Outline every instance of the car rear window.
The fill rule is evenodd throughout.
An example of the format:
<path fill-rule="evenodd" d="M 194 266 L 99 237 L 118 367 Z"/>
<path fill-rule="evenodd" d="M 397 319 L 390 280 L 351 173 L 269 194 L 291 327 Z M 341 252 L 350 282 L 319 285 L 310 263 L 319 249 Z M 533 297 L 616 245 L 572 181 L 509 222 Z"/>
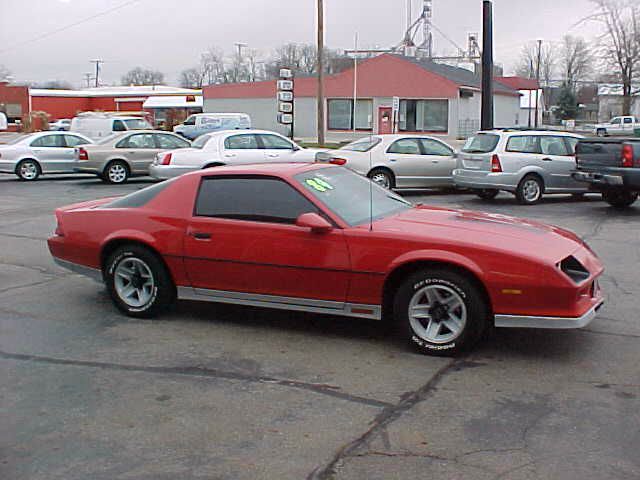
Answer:
<path fill-rule="evenodd" d="M 478 134 L 468 138 L 461 152 L 470 153 L 488 153 L 493 151 L 496 147 L 500 139 L 499 135 L 491 134 Z"/>
<path fill-rule="evenodd" d="M 142 189 L 117 199 L 102 206 L 99 208 L 137 208 L 145 205 L 171 184 L 175 179 L 171 179 Z"/>
<path fill-rule="evenodd" d="M 381 138 L 377 137 L 365 137 L 367 138 L 360 139 L 350 143 L 340 148 L 342 150 L 354 151 L 359 152 L 366 152 L 373 148 L 376 145 L 381 142 Z"/>

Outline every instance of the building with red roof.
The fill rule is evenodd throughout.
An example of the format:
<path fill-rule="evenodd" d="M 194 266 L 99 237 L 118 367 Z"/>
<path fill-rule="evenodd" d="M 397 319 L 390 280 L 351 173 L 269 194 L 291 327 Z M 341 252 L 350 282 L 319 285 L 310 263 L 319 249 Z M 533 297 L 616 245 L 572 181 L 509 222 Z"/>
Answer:
<path fill-rule="evenodd" d="M 342 140 L 374 133 L 390 133 L 394 130 L 401 132 L 422 132 L 453 137 L 465 137 L 478 130 L 480 125 L 481 77 L 468 70 L 427 60 L 392 54 L 383 54 L 358 62 L 356 82 L 354 67 L 324 78 L 326 130 L 327 139 Z M 253 127 L 288 133 L 288 128 L 277 123 L 276 80 L 258 82 L 211 85 L 203 88 L 204 112 L 242 112 L 251 115 Z M 295 136 L 299 138 L 312 138 L 316 136 L 316 106 L 317 76 L 296 77 L 294 83 L 295 113 Z M 523 124 L 520 115 L 520 94 L 518 90 L 497 80 L 494 84 L 494 111 L 496 127 L 510 127 Z M 392 115 L 393 97 L 399 97 L 399 110 L 397 116 Z M 356 87 L 356 103 L 354 112 L 354 83 Z"/>
<path fill-rule="evenodd" d="M 520 113 L 521 123 L 526 126 L 535 126 L 536 102 L 538 106 L 538 125 L 542 125 L 543 117 L 543 113 L 548 110 L 546 98 L 544 92 L 536 79 L 532 79 L 516 76 L 510 77 L 499 77 L 495 80 L 520 92 Z"/>

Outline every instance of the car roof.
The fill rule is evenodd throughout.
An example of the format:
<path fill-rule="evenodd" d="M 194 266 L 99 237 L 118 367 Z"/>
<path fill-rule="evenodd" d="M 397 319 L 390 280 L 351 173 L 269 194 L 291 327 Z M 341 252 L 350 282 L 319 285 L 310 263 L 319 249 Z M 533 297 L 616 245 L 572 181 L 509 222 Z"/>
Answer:
<path fill-rule="evenodd" d="M 328 168 L 343 168 L 335 165 L 319 163 L 286 163 L 272 163 L 268 164 L 262 163 L 251 164 L 232 166 L 220 166 L 213 169 L 208 169 L 200 170 L 185 174 L 191 176 L 200 176 L 237 175 L 256 175 L 275 176 L 289 178 L 300 173 Z"/>
<path fill-rule="evenodd" d="M 229 130 L 220 130 L 212 132 L 205 134 L 211 137 L 217 136 L 221 136 L 231 134 L 275 134 L 280 136 L 284 136 L 278 132 L 271 131 L 267 130 L 253 129 L 231 129 Z"/>
<path fill-rule="evenodd" d="M 192 114 L 191 116 L 201 117 L 202 116 L 218 116 L 222 117 L 235 116 L 243 115 L 248 116 L 248 114 L 244 113 L 232 113 L 227 112 L 223 113 L 200 113 Z"/>
<path fill-rule="evenodd" d="M 516 128 L 499 129 L 485 130 L 477 132 L 479 134 L 513 135 L 538 135 L 571 136 L 575 136 L 580 137 L 580 134 L 572 132 L 562 131 L 558 130 L 532 129 L 521 128 L 521 129 Z"/>

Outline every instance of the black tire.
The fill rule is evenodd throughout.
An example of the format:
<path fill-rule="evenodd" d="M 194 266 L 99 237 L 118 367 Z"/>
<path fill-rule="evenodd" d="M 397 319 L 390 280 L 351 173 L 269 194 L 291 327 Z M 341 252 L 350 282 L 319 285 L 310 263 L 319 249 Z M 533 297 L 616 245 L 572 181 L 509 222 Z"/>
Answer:
<path fill-rule="evenodd" d="M 520 182 L 516 190 L 516 197 L 519 203 L 523 205 L 533 205 L 538 203 L 542 198 L 544 191 L 544 182 L 537 174 L 527 174 Z M 533 189 L 537 189 L 537 195 L 535 194 Z M 535 182 L 536 187 L 533 187 Z"/>
<path fill-rule="evenodd" d="M 374 168 L 369 172 L 367 176 L 373 181 L 384 188 L 391 189 L 395 188 L 395 177 L 393 173 L 389 170 L 385 168 Z"/>
<path fill-rule="evenodd" d="M 499 190 L 495 189 L 479 189 L 481 190 L 476 190 L 474 193 L 480 198 L 484 200 L 491 200 L 495 198 L 499 193 Z"/>
<path fill-rule="evenodd" d="M 599 137 L 603 137 L 607 136 L 607 132 L 606 129 L 597 129 L 596 134 Z"/>
<path fill-rule="evenodd" d="M 490 307 L 480 289 L 473 280 L 462 274 L 449 269 L 438 267 L 421 270 L 408 277 L 401 285 L 395 294 L 394 303 L 394 318 L 400 334 L 422 353 L 430 355 L 443 356 L 451 356 L 467 350 L 476 344 L 483 335 L 487 328 L 490 311 Z M 435 342 L 429 339 L 427 327 L 434 321 L 437 325 L 451 320 L 447 311 L 438 310 L 438 302 L 433 306 L 437 310 L 427 312 L 434 317 L 428 320 L 410 320 L 409 310 L 412 300 L 421 297 L 420 292 L 426 292 L 426 287 L 439 287 L 443 291 L 454 292 L 458 295 L 459 303 L 464 305 L 464 312 L 461 306 L 456 308 L 455 314 L 461 318 L 465 315 L 465 320 L 461 329 L 454 337 L 446 339 L 446 331 L 453 333 L 446 325 L 438 326 L 438 332 L 445 332 L 443 337 Z M 424 328 L 425 332 L 416 331 L 420 326 Z M 441 315 L 440 319 L 435 321 L 435 315 Z"/>
<path fill-rule="evenodd" d="M 610 189 L 602 192 L 603 200 L 612 206 L 616 208 L 625 208 L 630 206 L 636 201 L 638 197 L 638 193 L 619 189 Z"/>
<path fill-rule="evenodd" d="M 36 160 L 31 159 L 27 159 L 19 162 L 15 169 L 15 173 L 21 181 L 34 181 L 38 179 L 42 172 L 41 168 L 39 164 Z"/>
<path fill-rule="evenodd" d="M 176 289 L 171 277 L 165 265 L 157 255 L 145 247 L 137 245 L 126 245 L 116 249 L 109 257 L 104 266 L 103 275 L 110 295 L 117 308 L 128 316 L 143 318 L 155 317 L 159 312 L 168 308 L 174 303 L 176 296 Z M 134 278 L 129 282 L 125 279 L 116 279 L 119 267 L 127 268 L 131 263 L 136 265 L 127 269 L 134 271 Z M 151 274 L 152 284 L 148 289 L 148 295 L 145 287 L 135 282 L 145 282 L 144 276 L 135 277 L 136 268 L 139 275 L 144 272 L 144 265 Z M 122 294 L 128 285 L 138 290 L 137 297 L 141 304 L 135 304 L 133 299 L 128 300 Z M 139 290 L 143 290 L 142 297 Z M 144 301 L 147 295 L 149 300 Z"/>
<path fill-rule="evenodd" d="M 102 180 L 107 183 L 116 184 L 122 184 L 126 182 L 130 175 L 130 171 L 127 163 L 121 160 L 115 160 L 110 162 L 105 168 L 101 176 Z"/>

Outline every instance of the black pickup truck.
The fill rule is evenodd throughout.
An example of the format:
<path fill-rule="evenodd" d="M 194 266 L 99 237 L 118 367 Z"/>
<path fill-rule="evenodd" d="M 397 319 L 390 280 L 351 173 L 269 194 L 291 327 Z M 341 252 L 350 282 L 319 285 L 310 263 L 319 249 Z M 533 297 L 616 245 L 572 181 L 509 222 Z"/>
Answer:
<path fill-rule="evenodd" d="M 577 181 L 590 183 L 590 190 L 602 192 L 603 199 L 611 205 L 620 208 L 627 207 L 635 202 L 640 191 L 640 139 L 608 138 L 586 138 L 579 141 L 576 148 L 576 169 L 571 175 Z"/>

